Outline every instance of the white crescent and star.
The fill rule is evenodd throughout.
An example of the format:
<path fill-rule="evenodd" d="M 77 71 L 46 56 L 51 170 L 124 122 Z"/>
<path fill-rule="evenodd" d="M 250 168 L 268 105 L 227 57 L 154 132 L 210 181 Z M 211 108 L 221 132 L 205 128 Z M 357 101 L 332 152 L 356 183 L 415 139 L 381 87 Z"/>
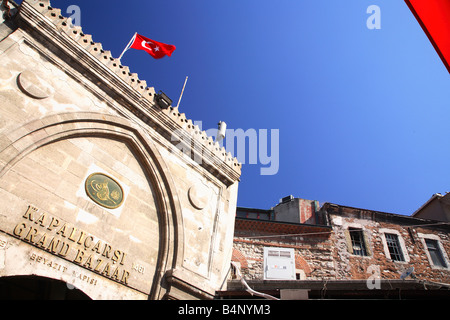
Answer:
<path fill-rule="evenodd" d="M 150 41 L 145 41 L 145 40 L 141 42 L 142 47 L 143 47 L 150 50 L 151 51 L 153 51 L 153 48 L 150 47 L 150 43 L 151 44 L 155 46 L 154 50 L 155 52 L 159 51 L 159 47 L 152 42 Z"/>

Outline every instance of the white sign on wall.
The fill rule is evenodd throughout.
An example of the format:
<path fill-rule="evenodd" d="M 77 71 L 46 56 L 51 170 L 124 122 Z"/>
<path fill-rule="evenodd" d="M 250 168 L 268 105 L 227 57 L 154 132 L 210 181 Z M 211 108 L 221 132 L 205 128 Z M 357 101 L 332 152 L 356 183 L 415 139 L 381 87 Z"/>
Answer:
<path fill-rule="evenodd" d="M 264 247 L 264 280 L 296 280 L 295 271 L 295 258 L 294 249 L 284 248 Z"/>

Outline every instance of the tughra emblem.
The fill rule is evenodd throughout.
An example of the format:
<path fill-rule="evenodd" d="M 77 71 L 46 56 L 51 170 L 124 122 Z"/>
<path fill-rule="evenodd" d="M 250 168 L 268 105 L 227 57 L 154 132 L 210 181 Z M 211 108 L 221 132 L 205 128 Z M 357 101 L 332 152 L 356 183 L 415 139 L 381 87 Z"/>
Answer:
<path fill-rule="evenodd" d="M 119 183 L 112 178 L 104 174 L 100 173 L 94 173 L 89 176 L 86 180 L 85 185 L 86 193 L 93 201 L 102 206 L 109 209 L 115 209 L 121 206 L 123 201 L 123 190 Z"/>

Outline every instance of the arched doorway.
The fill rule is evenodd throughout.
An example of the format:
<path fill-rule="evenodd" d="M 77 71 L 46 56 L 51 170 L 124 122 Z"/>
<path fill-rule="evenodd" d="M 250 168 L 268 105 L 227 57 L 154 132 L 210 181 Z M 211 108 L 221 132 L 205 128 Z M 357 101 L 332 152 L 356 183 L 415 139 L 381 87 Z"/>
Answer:
<path fill-rule="evenodd" d="M 179 216 L 181 212 L 170 174 L 151 137 L 126 120 L 109 115 L 92 113 L 67 113 L 61 122 L 61 115 L 50 116 L 41 120 L 29 123 L 24 135 L 17 140 L 24 143 L 7 157 L 7 163 L 0 171 L 0 192 L 10 196 L 9 200 L 3 202 L 0 229 L 13 238 L 7 240 L 9 246 L 5 251 L 5 267 L 0 274 L 7 276 L 30 274 L 57 278 L 75 284 L 93 299 L 162 299 L 168 288 L 160 285 L 165 272 L 173 268 L 178 251 Z M 93 173 L 99 173 L 114 179 L 123 188 L 126 200 L 115 212 L 97 205 L 86 194 L 86 182 Z M 14 226 L 18 224 L 31 228 L 30 234 L 40 234 L 43 243 L 25 240 Z M 46 221 L 59 221 L 58 228 L 74 230 L 73 237 L 52 227 L 45 227 Z M 58 241 L 69 249 L 61 255 L 56 248 Z M 108 290 L 100 290 L 101 284 L 93 279 L 107 282 Z M 32 215 L 22 218 L 28 207 L 33 209 Z M 14 255 L 19 255 L 22 268 L 15 268 L 18 262 Z M 48 269 L 55 263 L 66 268 Z M 56 184 L 43 186 L 44 180 Z M 49 248 L 50 242 L 55 245 L 54 250 Z M 35 220 L 44 215 L 42 221 Z M 32 192 L 24 194 L 23 189 Z M 28 167 L 27 162 L 35 162 Z M 84 281 L 87 276 L 89 283 Z M 47 124 L 43 127 L 41 121 Z"/>
<path fill-rule="evenodd" d="M 62 281 L 38 276 L 14 276 L 12 277 L 6 277 L 0 278 L 0 300 L 91 300 L 88 296 L 80 290 Z"/>

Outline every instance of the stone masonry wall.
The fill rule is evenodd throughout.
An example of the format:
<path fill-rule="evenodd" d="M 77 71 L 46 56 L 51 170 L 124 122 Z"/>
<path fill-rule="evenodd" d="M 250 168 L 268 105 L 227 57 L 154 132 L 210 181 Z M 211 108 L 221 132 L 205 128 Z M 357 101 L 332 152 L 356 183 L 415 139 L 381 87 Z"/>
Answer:
<path fill-rule="evenodd" d="M 332 241 L 335 245 L 333 255 L 336 268 L 336 278 L 342 280 L 375 278 L 384 279 L 400 279 L 401 274 L 409 268 L 414 266 L 414 275 L 418 279 L 446 283 L 450 283 L 450 265 L 448 257 L 450 250 L 449 234 L 443 230 L 430 227 L 421 227 L 408 225 L 408 221 L 401 223 L 382 221 L 374 215 L 372 211 L 350 208 L 345 208 L 345 214 L 330 214 L 330 218 L 333 228 Z M 348 232 L 349 228 L 361 229 L 364 233 L 367 256 L 361 256 L 353 254 L 349 240 Z M 392 259 L 386 244 L 385 234 L 397 234 L 405 261 L 396 261 Z M 427 249 L 425 239 L 437 240 L 447 267 L 439 267 L 434 265 Z"/>
<path fill-rule="evenodd" d="M 289 240 L 283 239 L 271 240 L 234 238 L 233 255 L 232 260 L 240 263 L 241 270 L 246 280 L 263 280 L 263 267 L 264 263 L 263 256 L 264 247 L 293 248 L 295 252 L 295 256 L 296 272 L 301 280 L 332 279 L 335 277 L 333 258 L 331 254 L 331 243 L 326 239 L 300 239 L 300 236 Z"/>
<path fill-rule="evenodd" d="M 297 279 L 304 280 L 334 280 L 401 279 L 401 275 L 410 268 L 414 267 L 413 277 L 417 279 L 441 283 L 450 283 L 450 238 L 447 227 L 441 225 L 436 221 L 427 220 L 367 210 L 334 205 L 326 205 L 322 213 L 326 212 L 330 224 L 332 228 L 329 233 L 325 232 L 314 232 L 308 236 L 288 236 L 278 237 L 268 236 L 273 228 L 280 230 L 280 226 L 267 222 L 264 230 L 258 230 L 250 225 L 244 225 L 239 220 L 236 225 L 232 260 L 239 263 L 244 278 L 248 280 L 263 280 L 264 247 L 294 248 L 295 255 Z M 392 234 L 398 237 L 399 244 L 403 255 L 403 262 L 392 259 L 386 240 L 386 234 Z M 363 256 L 356 254 L 350 236 L 350 230 L 361 230 L 366 252 Z M 437 243 L 444 262 L 444 266 L 438 266 L 433 262 L 426 244 L 426 239 L 430 239 Z M 285 224 L 286 228 L 291 225 Z"/>

